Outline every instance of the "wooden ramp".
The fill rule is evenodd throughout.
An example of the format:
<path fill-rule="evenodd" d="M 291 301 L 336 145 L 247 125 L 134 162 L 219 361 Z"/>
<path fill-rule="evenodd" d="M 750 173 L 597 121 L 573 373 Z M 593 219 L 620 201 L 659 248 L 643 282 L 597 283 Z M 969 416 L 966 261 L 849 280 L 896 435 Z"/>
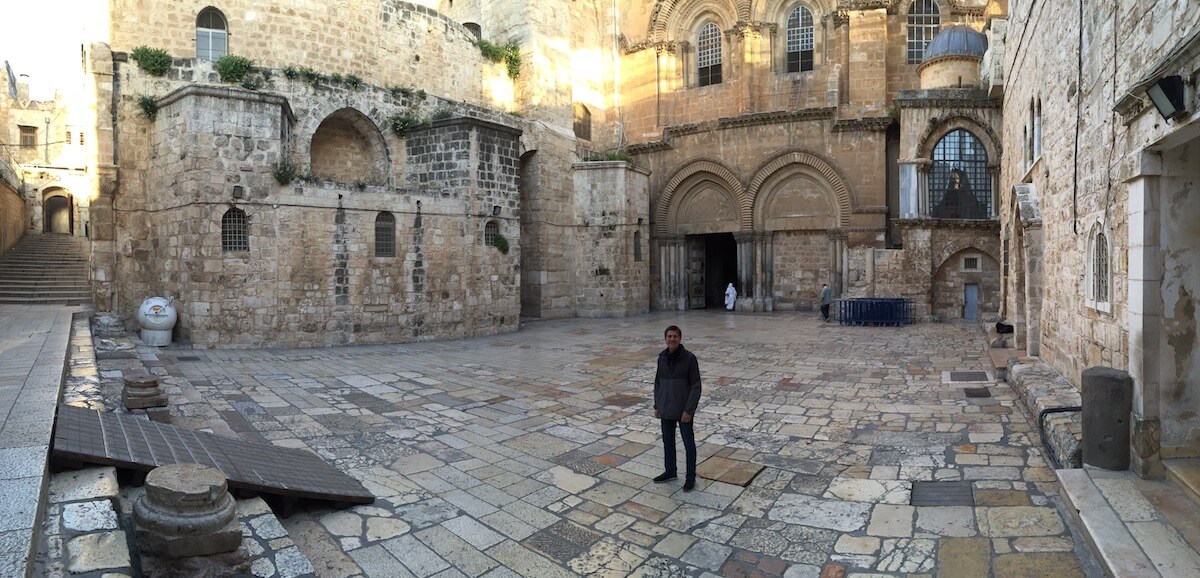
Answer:
<path fill-rule="evenodd" d="M 217 469 L 226 476 L 230 487 L 287 497 L 315 499 L 354 504 L 372 503 L 375 497 L 359 482 L 336 469 L 311 452 L 219 436 L 123 415 L 62 405 L 58 409 L 51 456 L 56 459 L 147 471 L 163 465 L 179 463 L 196 463 Z"/>

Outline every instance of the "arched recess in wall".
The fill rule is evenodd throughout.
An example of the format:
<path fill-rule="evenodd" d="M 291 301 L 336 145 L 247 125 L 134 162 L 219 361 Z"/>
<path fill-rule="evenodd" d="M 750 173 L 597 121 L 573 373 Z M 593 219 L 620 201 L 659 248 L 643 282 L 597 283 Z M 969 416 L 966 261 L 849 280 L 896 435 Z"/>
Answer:
<path fill-rule="evenodd" d="M 52 187 L 42 191 L 43 227 L 43 233 L 74 234 L 75 218 L 74 220 L 75 206 L 73 195 L 65 189 L 58 187 Z"/>
<path fill-rule="evenodd" d="M 342 108 L 325 117 L 314 133 L 310 144 L 310 162 L 311 172 L 315 177 L 347 183 L 363 181 L 369 184 L 385 184 L 387 180 L 387 168 L 389 164 L 389 156 L 383 136 L 378 127 L 365 115 L 353 108 Z"/>
<path fill-rule="evenodd" d="M 999 264 L 998 256 L 989 251 L 979 248 L 976 242 L 971 240 L 957 240 L 948 243 L 941 248 L 931 261 L 936 264 L 934 268 L 935 271 L 946 265 L 955 255 L 964 251 L 971 250 L 986 256 Z"/>
<path fill-rule="evenodd" d="M 766 210 L 771 202 L 797 196 L 811 196 L 812 193 L 789 193 L 784 197 L 773 196 L 792 178 L 803 178 L 813 185 L 822 187 L 832 205 L 832 224 L 829 228 L 849 226 L 850 216 L 853 209 L 853 194 L 842 174 L 829 162 L 812 152 L 801 150 L 786 152 L 766 162 L 756 170 L 746 190 L 747 212 L 745 216 L 748 226 L 761 227 L 771 214 Z M 815 225 L 818 220 L 808 219 L 809 225 Z M 801 220 L 796 223 L 803 223 L 807 221 Z"/>
<path fill-rule="evenodd" d="M 735 232 L 741 230 L 737 196 L 720 181 L 705 173 L 697 173 L 680 184 L 678 198 L 668 217 L 669 229 L 676 234 L 691 235 Z"/>
<path fill-rule="evenodd" d="M 999 294 L 1000 272 L 999 262 L 991 254 L 967 243 L 966 246 L 948 255 L 935 270 L 932 277 L 930 303 L 933 314 L 945 319 L 959 319 L 966 318 L 965 309 L 967 298 L 968 285 L 975 285 L 975 306 L 973 319 L 979 319 L 987 315 L 995 313 L 999 308 L 996 300 Z"/>
<path fill-rule="evenodd" d="M 768 0 L 756 2 L 752 9 L 754 21 L 783 23 L 791 11 L 798 5 L 804 5 L 812 12 L 815 22 L 819 24 L 825 16 L 836 8 L 838 2 L 829 0 Z"/>
<path fill-rule="evenodd" d="M 919 146 L 918 150 L 921 158 L 928 159 L 932 157 L 934 147 L 948 134 L 959 129 L 966 130 L 976 137 L 986 150 L 990 165 L 995 166 L 999 165 L 1002 152 L 1000 139 L 991 126 L 972 116 L 958 114 L 939 119 L 937 123 L 926 128 L 918 140 Z"/>
<path fill-rule="evenodd" d="M 659 26 L 652 21 L 651 26 L 655 28 L 651 35 L 657 40 L 685 40 L 694 35 L 704 21 L 711 21 L 717 24 L 722 32 L 731 29 L 737 21 L 743 20 L 731 2 L 719 0 L 679 0 L 674 2 L 668 1 L 663 3 L 672 5 L 666 19 Z"/>
<path fill-rule="evenodd" d="M 519 178 L 518 182 L 520 235 L 519 242 L 522 252 L 520 261 L 521 273 L 520 302 L 521 315 L 527 317 L 542 317 L 541 290 L 544 284 L 544 257 L 541 252 L 541 244 L 537 242 L 537 232 L 543 229 L 535 223 L 534 212 L 535 200 L 540 198 L 539 187 L 539 177 L 540 167 L 538 151 L 534 149 L 523 152 L 519 160 Z"/>
<path fill-rule="evenodd" d="M 690 190 L 700 181 L 707 181 L 715 184 L 730 194 L 734 201 L 734 206 L 739 208 L 735 214 L 739 215 L 738 222 L 746 223 L 744 216 L 747 204 L 744 194 L 744 187 L 731 170 L 715 160 L 697 159 L 686 164 L 669 179 L 658 198 L 655 208 L 655 234 L 662 235 L 675 231 L 673 218 L 677 215 L 680 195 Z"/>

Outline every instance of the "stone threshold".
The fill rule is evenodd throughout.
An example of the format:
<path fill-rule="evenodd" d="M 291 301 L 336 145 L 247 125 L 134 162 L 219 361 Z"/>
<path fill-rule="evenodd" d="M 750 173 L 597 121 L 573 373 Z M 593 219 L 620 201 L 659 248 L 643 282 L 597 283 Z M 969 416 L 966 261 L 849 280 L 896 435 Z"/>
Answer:
<path fill-rule="evenodd" d="M 1200 505 L 1178 486 L 1166 479 L 1146 480 L 1129 471 L 1112 471 L 1086 466 L 1084 468 L 1055 470 L 1056 477 L 1061 486 L 1061 494 L 1076 525 L 1107 576 L 1138 578 L 1200 576 Z"/>
<path fill-rule="evenodd" d="M 1196 503 L 1200 505 L 1200 458 L 1163 459 L 1163 465 L 1169 479 L 1173 482 Z"/>

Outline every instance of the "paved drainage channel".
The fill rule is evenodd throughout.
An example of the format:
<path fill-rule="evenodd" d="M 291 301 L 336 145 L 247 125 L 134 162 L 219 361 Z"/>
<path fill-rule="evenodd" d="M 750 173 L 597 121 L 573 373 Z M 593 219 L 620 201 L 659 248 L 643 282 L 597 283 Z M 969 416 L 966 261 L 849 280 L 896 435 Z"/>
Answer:
<path fill-rule="evenodd" d="M 977 388 L 964 388 L 963 391 L 968 398 L 988 398 L 992 397 L 989 389 L 985 387 L 981 387 Z"/>
<path fill-rule="evenodd" d="M 972 482 L 968 481 L 954 482 L 939 482 L 913 481 L 912 486 L 910 505 L 915 506 L 975 506 L 973 491 Z"/>

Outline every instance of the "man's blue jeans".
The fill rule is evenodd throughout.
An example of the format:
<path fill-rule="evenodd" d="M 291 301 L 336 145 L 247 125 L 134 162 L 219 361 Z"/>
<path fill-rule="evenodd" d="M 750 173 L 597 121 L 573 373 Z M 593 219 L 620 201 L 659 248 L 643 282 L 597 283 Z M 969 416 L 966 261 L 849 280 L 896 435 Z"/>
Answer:
<path fill-rule="evenodd" d="M 697 453 L 693 427 L 695 419 L 689 422 L 682 422 L 678 420 L 661 419 L 661 425 L 664 448 L 664 472 L 670 475 L 677 475 L 675 432 L 677 423 L 684 444 L 686 460 L 686 481 L 694 481 L 696 476 L 696 469 Z"/>

